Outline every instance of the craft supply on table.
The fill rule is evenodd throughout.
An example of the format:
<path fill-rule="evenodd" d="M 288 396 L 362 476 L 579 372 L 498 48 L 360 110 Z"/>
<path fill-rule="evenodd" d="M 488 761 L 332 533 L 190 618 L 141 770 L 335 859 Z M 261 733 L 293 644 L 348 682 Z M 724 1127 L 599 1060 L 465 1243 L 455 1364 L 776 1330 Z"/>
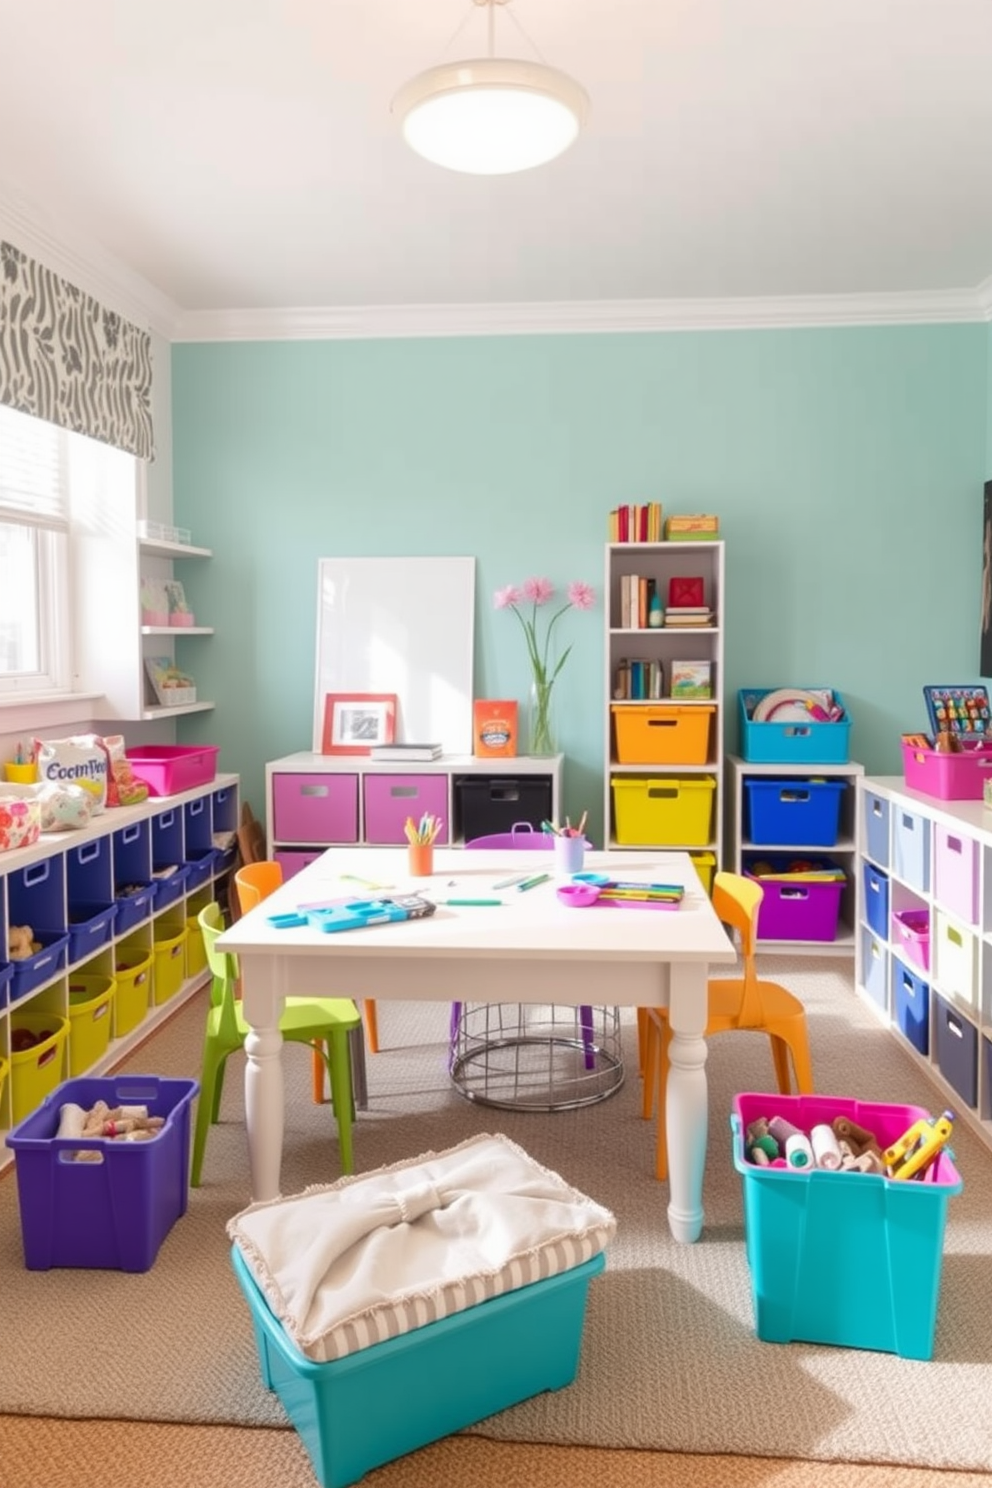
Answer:
<path fill-rule="evenodd" d="M 406 820 L 404 829 L 409 844 L 408 853 L 410 875 L 416 877 L 427 877 L 433 874 L 433 853 L 434 843 L 440 831 L 442 823 L 440 818 L 426 812 L 416 824 L 410 816 Z"/>
<path fill-rule="evenodd" d="M 524 892 L 536 887 L 546 882 L 550 881 L 552 875 L 548 873 L 540 873 L 526 878 L 517 885 L 517 892 Z"/>
<path fill-rule="evenodd" d="M 570 907 L 581 908 L 596 905 L 632 908 L 677 909 L 684 898 L 684 889 L 682 885 L 615 880 L 602 873 L 577 873 L 571 883 L 560 885 L 557 890 L 559 900 Z"/>
<path fill-rule="evenodd" d="M 343 899 L 298 906 L 297 910 L 268 916 L 268 922 L 276 929 L 282 930 L 311 927 L 325 933 L 361 929 L 373 926 L 431 916 L 435 910 L 435 904 L 417 893 L 386 898 L 358 900 Z"/>

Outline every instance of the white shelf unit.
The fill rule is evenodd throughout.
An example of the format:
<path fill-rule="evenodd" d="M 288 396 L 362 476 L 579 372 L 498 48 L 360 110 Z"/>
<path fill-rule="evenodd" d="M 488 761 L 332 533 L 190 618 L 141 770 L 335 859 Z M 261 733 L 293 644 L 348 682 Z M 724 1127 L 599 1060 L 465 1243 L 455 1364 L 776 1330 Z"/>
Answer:
<path fill-rule="evenodd" d="M 847 881 L 841 898 L 837 934 L 833 941 L 761 939 L 757 945 L 761 952 L 796 954 L 853 956 L 856 942 L 856 888 L 858 875 L 857 810 L 857 784 L 863 773 L 863 765 L 855 762 L 836 764 L 810 764 L 751 763 L 736 755 L 727 755 L 729 783 L 727 794 L 726 840 L 728 844 L 727 865 L 732 872 L 742 873 L 746 854 L 789 854 L 828 859 L 839 864 L 845 871 Z M 791 781 L 822 779 L 844 781 L 847 787 L 841 797 L 839 830 L 836 844 L 827 846 L 798 842 L 775 844 L 756 844 L 747 836 L 746 780 L 755 779 Z"/>
<path fill-rule="evenodd" d="M 328 848 L 406 844 L 402 825 L 407 815 L 418 817 L 426 811 L 440 817 L 443 825 L 438 842 L 461 846 L 467 837 L 508 832 L 515 821 L 528 821 L 536 828 L 545 817 L 555 820 L 559 811 L 563 757 L 483 758 L 447 755 L 433 761 L 376 761 L 364 756 L 333 756 L 303 751 L 266 763 L 266 810 L 267 856 L 280 859 L 287 877 Z"/>
<path fill-rule="evenodd" d="M 171 721 L 184 714 L 213 710 L 214 703 L 206 699 L 173 707 L 158 705 L 143 665 L 147 656 L 166 654 L 175 659 L 177 641 L 185 654 L 186 640 L 213 635 L 212 626 L 150 626 L 142 624 L 140 591 L 143 576 L 166 579 L 175 576 L 175 562 L 208 560 L 213 556 L 210 548 L 140 537 L 136 530 L 133 508 L 91 526 L 78 538 L 78 560 L 74 574 L 76 653 L 76 688 L 103 697 L 93 714 L 98 721 Z M 186 660 L 195 678 L 196 665 Z"/>
<path fill-rule="evenodd" d="M 948 1106 L 992 1147 L 992 812 L 979 801 L 942 801 L 907 788 L 901 777 L 864 777 L 859 784 L 858 944 L 856 958 L 857 991 L 930 1078 L 938 1091 L 935 1108 Z M 925 969 L 909 954 L 907 936 L 895 929 L 892 916 L 914 910 L 923 913 L 929 926 L 929 967 Z"/>
<path fill-rule="evenodd" d="M 151 797 L 138 805 L 104 810 L 80 830 L 43 835 L 35 844 L 0 855 L 0 1056 L 10 1064 L 12 1027 L 23 1014 L 68 1019 L 72 1031 L 61 1052 L 57 1084 L 70 1078 L 69 1049 L 75 1034 L 69 999 L 70 984 L 80 976 L 114 977 L 120 947 L 153 957 L 146 985 L 132 984 L 129 1010 L 138 1015 L 134 1026 L 118 1032 L 116 994 L 109 1001 L 110 1035 L 106 1051 L 71 1077 L 100 1076 L 112 1068 L 207 982 L 208 974 L 204 955 L 189 955 L 183 942 L 183 975 L 175 992 L 158 1002 L 155 995 L 156 941 L 173 937 L 177 926 L 187 925 L 212 899 L 227 900 L 239 819 L 239 779 L 223 773 L 207 784 L 166 797 Z M 33 930 L 44 937 L 41 963 L 6 961 L 10 926 L 27 923 L 27 914 L 34 916 Z M 14 1071 L 9 1067 L 0 1098 L 0 1170 L 14 1159 L 2 1138 L 12 1125 Z M 164 880 L 166 903 L 157 902 L 163 891 L 122 895 L 124 889 L 155 882 L 161 854 L 180 871 Z M 26 986 L 19 989 L 10 973 L 21 964 Z M 116 927 L 126 912 L 123 931 Z"/>
<path fill-rule="evenodd" d="M 725 609 L 725 545 L 722 540 L 697 542 L 611 543 L 606 545 L 604 590 L 606 616 L 604 697 L 604 757 L 608 763 L 604 776 L 604 819 L 607 848 L 656 850 L 666 846 L 713 854 L 716 870 L 721 866 L 723 746 L 724 727 L 723 712 Z M 696 776 L 714 779 L 711 829 L 707 840 L 684 843 L 619 842 L 613 783 L 628 777 L 662 782 L 689 779 Z M 706 708 L 712 710 L 707 757 L 705 763 L 621 763 L 618 758 L 612 707 L 618 701 L 635 708 Z M 667 604 L 670 581 L 694 576 L 703 579 L 704 601 L 713 612 L 713 625 L 696 627 L 622 625 L 621 582 L 626 574 L 653 580 L 663 609 Z M 663 696 L 652 699 L 615 698 L 618 667 L 626 659 L 661 663 Z M 711 670 L 711 698 L 698 700 L 669 696 L 672 661 L 707 661 Z"/>

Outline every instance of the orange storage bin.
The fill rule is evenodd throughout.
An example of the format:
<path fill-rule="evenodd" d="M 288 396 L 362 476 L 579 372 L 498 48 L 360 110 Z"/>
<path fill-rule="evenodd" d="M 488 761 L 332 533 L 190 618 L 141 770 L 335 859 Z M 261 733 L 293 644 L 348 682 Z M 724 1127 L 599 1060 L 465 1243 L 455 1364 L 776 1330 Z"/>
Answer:
<path fill-rule="evenodd" d="M 709 761 L 711 724 L 716 711 L 715 705 L 669 706 L 621 705 L 612 705 L 617 762 L 624 764 L 705 764 Z"/>

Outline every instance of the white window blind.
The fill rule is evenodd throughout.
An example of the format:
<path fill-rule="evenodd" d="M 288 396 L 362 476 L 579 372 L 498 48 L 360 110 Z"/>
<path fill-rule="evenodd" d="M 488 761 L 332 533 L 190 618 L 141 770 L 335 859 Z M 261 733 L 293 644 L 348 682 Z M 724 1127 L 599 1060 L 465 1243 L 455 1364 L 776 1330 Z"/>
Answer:
<path fill-rule="evenodd" d="M 59 531 L 68 531 L 69 521 L 67 434 L 56 426 L 0 405 L 0 521 Z"/>

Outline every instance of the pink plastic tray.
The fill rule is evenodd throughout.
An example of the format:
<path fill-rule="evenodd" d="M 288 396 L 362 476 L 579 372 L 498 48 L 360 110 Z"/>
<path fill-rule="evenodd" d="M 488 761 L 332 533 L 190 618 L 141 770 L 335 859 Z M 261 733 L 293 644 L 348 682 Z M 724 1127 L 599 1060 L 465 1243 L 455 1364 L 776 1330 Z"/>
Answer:
<path fill-rule="evenodd" d="M 958 753 L 945 753 L 914 748 L 904 742 L 902 746 L 906 786 L 938 799 L 951 800 L 982 800 L 984 780 L 992 776 L 992 748 L 981 747 Z"/>
<path fill-rule="evenodd" d="M 151 794 L 157 796 L 169 796 L 210 783 L 216 778 L 218 746 L 149 746 L 129 748 L 126 753 L 134 774 L 147 783 Z"/>

